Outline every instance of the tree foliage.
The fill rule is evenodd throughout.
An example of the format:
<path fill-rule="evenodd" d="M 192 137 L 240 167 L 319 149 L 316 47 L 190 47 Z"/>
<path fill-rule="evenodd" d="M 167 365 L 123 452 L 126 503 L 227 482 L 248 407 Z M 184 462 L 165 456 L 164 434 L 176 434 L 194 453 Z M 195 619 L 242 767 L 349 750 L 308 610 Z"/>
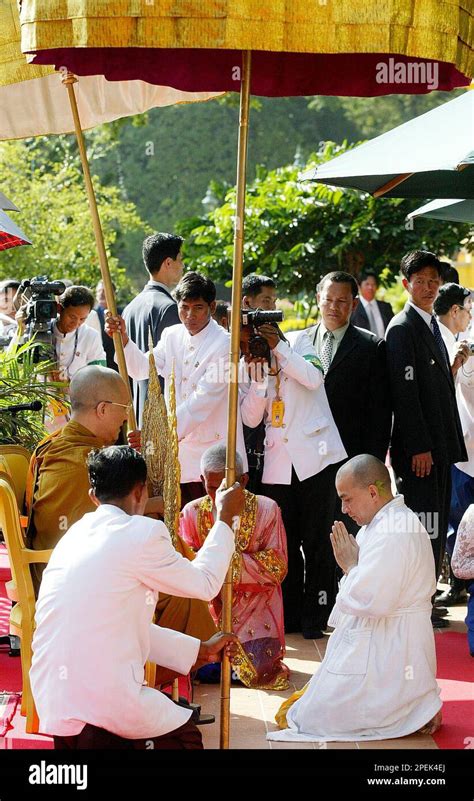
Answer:
<path fill-rule="evenodd" d="M 390 283 L 398 271 L 401 257 L 407 250 L 425 248 L 450 256 L 468 232 L 470 226 L 453 223 L 443 225 L 428 219 L 418 221 L 414 230 L 406 230 L 404 217 L 422 201 L 399 199 L 376 199 L 353 190 L 336 189 L 312 182 L 299 180 L 300 170 L 291 165 L 273 170 L 258 167 L 256 179 L 248 186 L 245 221 L 244 274 L 256 271 L 274 276 L 278 279 L 279 288 L 293 296 L 312 291 L 322 275 L 331 270 L 341 269 L 356 275 L 364 265 L 375 269 L 385 283 Z M 224 203 L 208 215 L 183 221 L 177 228 L 186 238 L 185 253 L 188 266 L 201 270 L 216 280 L 230 280 L 232 271 L 233 235 L 235 208 L 235 188 L 225 194 Z M 347 144 L 341 146 L 328 142 L 308 161 L 308 168 L 338 155 L 347 149 Z"/>
<path fill-rule="evenodd" d="M 21 210 L 20 214 L 11 212 L 12 218 L 32 241 L 33 246 L 24 246 L 2 252 L 0 256 L 0 277 L 30 277 L 44 273 L 51 279 L 67 278 L 78 284 L 93 286 L 101 278 L 91 218 L 76 146 L 72 137 L 63 136 L 31 140 L 1 143 L 0 148 L 0 186 Z M 141 220 L 132 202 L 123 202 L 119 187 L 102 185 L 96 177 L 94 182 L 111 273 L 118 287 L 125 290 L 130 284 L 124 267 L 116 254 L 125 238 L 138 231 L 142 238 L 151 229 Z M 97 157 L 97 148 L 92 154 L 92 166 Z"/>
<path fill-rule="evenodd" d="M 145 114 L 100 126 L 86 134 L 89 157 L 96 187 L 114 279 L 120 288 L 132 281 L 137 289 L 143 284 L 145 276 L 141 258 L 141 246 L 144 236 L 152 230 L 173 230 L 178 220 L 203 215 L 202 200 L 210 183 L 214 182 L 214 192 L 221 201 L 235 180 L 238 119 L 237 95 L 232 95 L 205 103 L 185 104 L 151 110 Z M 74 136 L 51 136 L 0 145 L 0 178 L 2 190 L 16 201 L 23 213 L 13 217 L 34 240 L 34 248 L 24 247 L 0 255 L 0 276 L 34 275 L 41 272 L 93 284 L 99 276 L 95 245 Z M 250 119 L 248 177 L 249 185 L 264 170 L 271 172 L 294 161 L 297 150 L 304 162 L 324 139 L 340 143 L 372 137 L 453 97 L 455 93 L 434 92 L 427 95 L 392 96 L 371 98 L 305 97 L 281 98 L 252 98 Z"/>

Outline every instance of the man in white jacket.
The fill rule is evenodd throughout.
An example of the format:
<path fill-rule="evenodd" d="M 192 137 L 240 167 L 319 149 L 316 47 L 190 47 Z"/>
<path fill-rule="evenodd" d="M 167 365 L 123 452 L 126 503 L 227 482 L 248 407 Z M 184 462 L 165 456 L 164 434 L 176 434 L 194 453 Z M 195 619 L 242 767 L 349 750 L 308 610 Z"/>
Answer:
<path fill-rule="evenodd" d="M 160 691 L 144 685 L 144 666 L 147 659 L 186 675 L 192 667 L 219 660 L 225 647 L 231 655 L 235 635 L 217 634 L 205 643 L 189 636 L 154 625 L 152 619 L 159 591 L 210 601 L 220 590 L 235 546 L 231 522 L 243 509 L 243 492 L 239 485 L 216 494 L 217 520 L 198 556 L 192 563 L 175 551 L 165 524 L 142 516 L 148 495 L 144 458 L 129 446 L 114 446 L 90 453 L 88 463 L 92 499 L 98 508 L 73 525 L 59 542 L 44 573 L 36 608 L 36 629 L 33 640 L 33 657 L 30 679 L 42 732 L 54 736 L 56 748 L 161 748 L 176 749 L 203 748 L 199 730 L 189 721 L 192 711 L 176 705 Z"/>
<path fill-rule="evenodd" d="M 243 423 L 252 428 L 263 420 L 265 425 L 264 464 L 261 493 L 275 500 L 281 508 L 288 544 L 288 573 L 282 585 L 286 632 L 302 631 L 305 639 L 322 638 L 336 594 L 336 568 L 329 538 L 330 528 L 334 520 L 336 507 L 335 476 L 339 465 L 347 456 L 327 399 L 322 367 L 306 331 L 289 334 L 286 341 L 274 326 L 267 324 L 259 327 L 259 334 L 265 337 L 271 350 L 271 368 L 262 392 L 255 380 L 250 383 L 250 389 L 241 405 Z"/>
<path fill-rule="evenodd" d="M 224 442 L 227 434 L 227 403 L 230 335 L 212 319 L 216 304 L 216 288 L 211 280 L 195 272 L 189 272 L 181 279 L 175 291 L 181 323 L 166 328 L 153 352 L 158 373 L 165 379 L 165 399 L 168 404 L 169 382 L 172 371 L 175 375 L 177 430 L 181 471 L 181 488 L 183 505 L 202 496 L 203 490 L 200 475 L 200 461 L 203 454 L 211 445 Z M 107 315 L 106 332 L 112 335 L 116 330 L 121 330 L 127 368 L 130 376 L 137 381 L 147 379 L 149 375 L 149 359 L 127 335 L 123 318 Z M 240 453 L 245 454 L 242 424 L 239 411 L 237 430 L 237 449 Z M 247 470 L 247 461 L 244 455 L 244 469 Z"/>
<path fill-rule="evenodd" d="M 439 728 L 441 721 L 439 690 L 435 679 L 436 663 L 433 632 L 430 620 L 432 595 L 435 588 L 434 558 L 428 535 L 417 516 L 405 504 L 402 496 L 392 496 L 388 469 L 377 458 L 369 455 L 360 455 L 350 459 L 337 473 L 336 484 L 343 511 L 362 526 L 355 540 L 340 522 L 334 522 L 331 536 L 335 557 L 345 574 L 329 622 L 334 627 L 322 664 L 307 686 L 305 692 L 290 708 L 286 716 L 288 728 L 268 735 L 270 740 L 341 741 L 369 741 L 402 737 L 420 730 L 432 734 Z"/>

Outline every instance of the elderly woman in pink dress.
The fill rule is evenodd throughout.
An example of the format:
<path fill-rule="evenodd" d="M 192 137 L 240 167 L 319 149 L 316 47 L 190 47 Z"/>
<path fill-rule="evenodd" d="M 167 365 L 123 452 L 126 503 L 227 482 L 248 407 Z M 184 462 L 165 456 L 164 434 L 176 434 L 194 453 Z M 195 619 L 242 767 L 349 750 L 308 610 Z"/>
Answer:
<path fill-rule="evenodd" d="M 261 689 L 280 690 L 288 688 L 289 669 L 283 662 L 285 647 L 281 583 L 287 573 L 287 552 L 286 535 L 278 505 L 267 497 L 255 495 L 245 490 L 245 505 L 236 537 L 236 550 L 232 561 L 233 583 L 233 600 L 232 615 L 233 631 L 239 638 L 242 648 L 237 669 L 238 676 L 246 686 Z M 213 525 L 215 514 L 215 493 L 225 475 L 226 449 L 224 445 L 214 445 L 204 453 L 201 460 L 201 477 L 208 495 L 185 505 L 180 518 L 180 535 L 196 552 L 200 549 Z M 211 613 L 217 625 L 223 609 L 219 595 L 210 604 Z M 248 477 L 243 471 L 241 457 L 236 453 L 236 477 L 245 488 Z"/>

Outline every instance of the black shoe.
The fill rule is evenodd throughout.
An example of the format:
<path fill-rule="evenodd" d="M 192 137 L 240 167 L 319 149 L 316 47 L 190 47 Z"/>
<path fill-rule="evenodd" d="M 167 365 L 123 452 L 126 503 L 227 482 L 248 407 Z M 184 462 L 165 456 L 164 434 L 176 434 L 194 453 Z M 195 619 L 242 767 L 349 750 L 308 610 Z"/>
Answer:
<path fill-rule="evenodd" d="M 447 628 L 450 626 L 450 622 L 445 619 L 438 617 L 431 616 L 432 627 L 436 629 Z"/>
<path fill-rule="evenodd" d="M 444 592 L 436 598 L 435 602 L 435 606 L 448 606 L 463 605 L 467 604 L 468 597 L 466 590 L 457 591 L 452 588 L 448 589 L 450 590 Z"/>
<path fill-rule="evenodd" d="M 321 630 L 317 629 L 313 629 L 309 628 L 311 629 L 303 629 L 302 633 L 304 639 L 313 639 L 311 640 L 318 639 L 323 639 L 325 635 L 324 634 Z"/>
<path fill-rule="evenodd" d="M 201 706 L 187 701 L 187 699 L 180 696 L 178 702 L 171 698 L 175 704 L 192 711 L 192 714 L 189 720 L 191 722 L 198 726 L 210 724 L 215 722 L 215 716 L 211 714 L 201 713 Z"/>
<path fill-rule="evenodd" d="M 432 609 L 432 615 L 439 618 L 445 617 L 449 614 L 449 610 L 444 606 L 439 606 L 435 605 Z"/>

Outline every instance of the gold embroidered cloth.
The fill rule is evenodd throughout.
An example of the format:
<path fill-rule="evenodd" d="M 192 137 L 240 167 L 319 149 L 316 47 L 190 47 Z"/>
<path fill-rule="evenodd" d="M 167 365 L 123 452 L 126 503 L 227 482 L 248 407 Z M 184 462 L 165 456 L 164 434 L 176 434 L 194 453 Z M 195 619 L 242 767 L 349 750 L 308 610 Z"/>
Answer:
<path fill-rule="evenodd" d="M 141 0 L 22 0 L 22 51 L 75 47 L 147 47 L 225 49 L 306 53 L 392 53 L 453 63 L 464 74 L 471 75 L 473 64 L 473 0 L 362 0 L 314 1 L 309 9 L 307 0 L 273 0 L 264 4 L 259 0 L 202 0 L 198 3 L 187 0 L 162 0 L 148 3 Z"/>
<path fill-rule="evenodd" d="M 233 560 L 233 593 L 232 622 L 233 630 L 239 638 L 241 645 L 238 656 L 232 661 L 241 681 L 247 686 L 265 689 L 287 689 L 289 670 L 282 661 L 285 651 L 281 583 L 287 572 L 287 559 L 286 536 L 277 503 L 267 498 L 245 491 L 245 505 L 236 539 L 236 549 Z M 184 506 L 180 521 L 180 536 L 196 551 L 201 547 L 214 523 L 212 499 L 207 496 Z M 212 616 L 218 624 L 223 606 L 218 596 L 210 605 Z"/>

